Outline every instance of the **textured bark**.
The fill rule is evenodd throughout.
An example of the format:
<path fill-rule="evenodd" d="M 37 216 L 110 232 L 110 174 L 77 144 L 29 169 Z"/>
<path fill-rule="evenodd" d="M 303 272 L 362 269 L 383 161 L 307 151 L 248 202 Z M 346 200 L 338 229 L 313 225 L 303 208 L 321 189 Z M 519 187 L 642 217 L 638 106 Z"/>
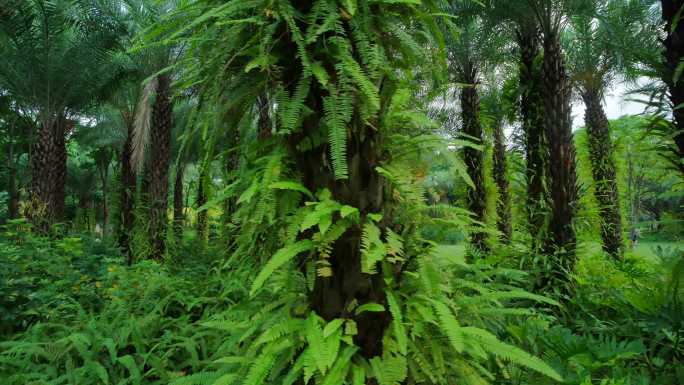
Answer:
<path fill-rule="evenodd" d="M 305 119 L 302 130 L 288 136 L 288 147 L 304 186 L 311 191 L 329 190 L 336 201 L 358 208 L 361 218 L 366 218 L 366 214 L 384 212 L 383 220 L 376 225 L 384 232 L 392 216 L 391 208 L 386 200 L 385 181 L 375 170 L 381 163 L 381 139 L 379 131 L 364 124 L 357 115 L 350 124 L 347 151 L 348 179 L 336 180 L 328 157 L 329 149 L 326 142 L 305 151 L 297 148 L 302 139 L 316 135 L 321 129 L 319 123 L 323 113 L 322 100 L 323 90 L 316 84 L 312 84 L 312 90 L 306 102 L 308 108 L 314 112 Z M 365 312 L 357 315 L 348 311 L 349 304 L 355 302 L 361 305 L 372 301 L 387 306 L 384 290 L 385 284 L 382 274 L 365 274 L 361 268 L 361 225 L 353 225 L 334 244 L 327 259 L 333 272 L 331 277 L 316 277 L 313 290 L 309 297 L 311 308 L 319 315 L 329 321 L 336 318 L 351 318 L 357 323 L 358 334 L 354 336 L 354 341 L 365 357 L 372 357 L 382 354 L 384 333 L 392 318 L 388 311 L 376 312 Z"/>
<path fill-rule="evenodd" d="M 38 231 L 47 231 L 52 224 L 63 217 L 64 209 L 64 191 L 66 176 L 66 153 L 65 140 L 67 121 L 63 116 L 45 120 L 39 127 L 36 140 L 31 153 L 30 167 L 32 176 L 30 186 L 30 204 L 27 208 L 26 215 Z"/>
<path fill-rule="evenodd" d="M 8 191 L 9 195 L 8 206 L 8 219 L 14 219 L 18 218 L 19 214 L 19 192 L 17 186 L 17 170 L 15 164 L 11 164 L 9 168 L 8 179 Z"/>
<path fill-rule="evenodd" d="M 148 221 L 150 242 L 152 250 L 150 258 L 159 260 L 163 259 L 166 249 L 165 242 L 168 218 L 167 214 L 170 154 L 170 144 L 172 124 L 172 108 L 170 90 L 170 80 L 168 75 L 159 75 L 155 101 L 152 112 L 152 121 L 150 129 L 150 156 L 145 164 L 146 193 L 149 207 Z"/>
<path fill-rule="evenodd" d="M 601 222 L 601 234 L 604 250 L 615 258 L 620 259 L 623 253 L 623 241 L 618 188 L 614 158 L 614 149 L 611 138 L 609 124 L 601 103 L 601 95 L 595 90 L 588 89 L 583 92 L 582 97 L 586 107 L 585 122 L 587 128 L 590 157 L 595 188 L 595 196 L 598 203 Z"/>
<path fill-rule="evenodd" d="M 9 131 L 9 139 L 7 159 L 8 177 L 8 193 L 9 197 L 8 202 L 8 219 L 16 219 L 19 215 L 19 193 L 17 185 L 17 171 L 14 150 L 14 124 L 10 124 Z"/>
<path fill-rule="evenodd" d="M 474 140 L 480 145 L 483 141 L 482 128 L 480 118 L 479 96 L 476 87 L 478 80 L 477 70 L 472 62 L 468 62 L 460 69 L 462 82 L 469 85 L 461 89 L 460 100 L 463 125 L 462 132 L 467 135 L 467 139 Z M 482 223 L 486 221 L 487 196 L 485 188 L 484 169 L 484 152 L 470 147 L 464 147 L 464 159 L 467 171 L 475 187 L 469 189 L 467 194 L 469 210 L 474 214 L 474 219 Z M 487 251 L 486 236 L 484 232 L 475 230 L 471 234 L 471 244 L 476 250 Z"/>
<path fill-rule="evenodd" d="M 684 1 L 680 0 L 661 0 L 662 6 L 662 16 L 665 23 L 664 28 L 666 37 L 663 41 L 665 47 L 664 54 L 664 64 L 666 69 L 663 78 L 669 89 L 669 95 L 673 108 L 673 123 L 677 132 L 673 139 L 674 143 L 672 150 L 674 154 L 676 166 L 679 168 L 680 172 L 684 174 L 684 108 L 676 108 L 684 103 L 684 79 L 679 79 L 675 82 L 675 74 L 684 56 L 684 24 L 680 19 L 677 23 L 675 29 L 672 28 L 673 24 L 679 16 L 680 9 L 684 6 Z"/>
<path fill-rule="evenodd" d="M 182 236 L 184 220 L 183 182 L 184 178 L 185 166 L 184 162 L 178 161 L 176 168 L 173 198 L 173 213 L 174 233 L 176 241 L 178 242 Z"/>
<path fill-rule="evenodd" d="M 510 197 L 509 192 L 509 184 L 507 176 L 506 149 L 505 137 L 503 131 L 503 122 L 497 121 L 494 126 L 494 137 L 493 172 L 495 182 L 498 189 L 497 211 L 498 217 L 497 226 L 502 235 L 502 240 L 507 243 L 510 241 L 512 233 Z"/>
<path fill-rule="evenodd" d="M 136 186 L 136 173 L 131 164 L 131 157 L 133 134 L 133 123 L 131 119 L 123 119 L 126 123 L 127 137 L 121 151 L 120 160 L 120 207 L 121 225 L 119 229 L 118 242 L 124 253 L 127 257 L 129 265 L 132 264 L 132 253 L 130 245 L 130 238 L 133 228 L 135 219 L 134 214 L 134 201 Z"/>
<path fill-rule="evenodd" d="M 206 185 L 208 177 L 208 165 L 203 165 L 199 176 L 196 199 L 196 205 L 198 209 L 207 203 L 207 187 Z M 207 231 L 207 210 L 202 210 L 197 212 L 197 221 L 196 225 L 197 235 L 199 239 L 204 240 L 206 239 Z"/>
<path fill-rule="evenodd" d="M 549 147 L 549 169 L 551 217 L 549 225 L 549 238 L 544 250 L 548 253 L 563 251 L 559 256 L 559 268 L 569 272 L 573 270 L 575 262 L 576 235 L 573 226 L 578 192 L 576 180 L 575 153 L 572 131 L 571 108 L 570 103 L 571 91 L 557 30 L 545 31 L 544 41 L 543 80 L 544 115 L 545 128 Z"/>
<path fill-rule="evenodd" d="M 520 109 L 524 139 L 526 162 L 527 202 L 526 202 L 528 230 L 532 238 L 532 250 L 538 250 L 541 245 L 546 214 L 546 202 L 548 194 L 546 186 L 548 150 L 544 124 L 541 73 L 534 62 L 540 54 L 539 45 L 539 33 L 536 26 L 526 24 L 521 26 L 517 36 L 521 57 L 519 79 L 521 90 Z"/>
<path fill-rule="evenodd" d="M 260 96 L 257 100 L 257 106 L 259 114 L 259 138 L 264 139 L 269 138 L 272 134 L 271 130 L 270 107 L 270 102 L 268 96 L 265 94 Z"/>

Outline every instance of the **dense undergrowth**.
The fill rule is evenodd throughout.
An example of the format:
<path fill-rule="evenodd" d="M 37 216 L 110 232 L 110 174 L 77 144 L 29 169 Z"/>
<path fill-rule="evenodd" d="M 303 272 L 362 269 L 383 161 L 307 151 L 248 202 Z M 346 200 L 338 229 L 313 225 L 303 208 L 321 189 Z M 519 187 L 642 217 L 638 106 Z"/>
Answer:
<path fill-rule="evenodd" d="M 662 250 L 656 263 L 635 256 L 618 265 L 600 255 L 585 255 L 578 266 L 574 299 L 564 304 L 528 293 L 531 274 L 512 268 L 522 252 L 509 247 L 471 266 L 445 249 L 426 246 L 434 265 L 424 264 L 421 276 L 407 276 L 401 293 L 388 301 L 394 320 L 384 339 L 389 351 L 409 351 L 404 362 L 400 354 L 377 357 L 366 362 L 350 359 L 356 349 L 352 340 L 357 326 L 348 320 L 325 321 L 306 309 L 306 277 L 295 270 L 278 271 L 256 295 L 249 294 L 256 271 L 245 260 L 224 265 L 208 256 L 221 254 L 220 250 L 204 247 L 203 256 L 184 261 L 182 255 L 203 249 L 190 238 L 188 245 L 176 247 L 178 263 L 165 265 L 145 260 L 128 267 L 113 247 L 92 236 L 75 234 L 58 238 L 40 238 L 21 231 L 24 222 L 11 223 L 1 237 L 2 279 L 0 283 L 3 340 L 0 344 L 0 376 L 5 384 L 292 384 L 315 378 L 317 383 L 339 384 L 348 371 L 372 373 L 379 384 L 399 384 L 411 372 L 412 383 L 450 384 L 453 375 L 473 384 L 485 372 L 491 384 L 554 384 L 563 382 L 570 384 L 677 384 L 684 378 L 684 312 L 682 308 L 682 290 L 674 274 L 682 275 L 681 257 L 673 250 Z M 431 304 L 431 299 L 420 294 L 423 274 L 440 283 L 447 306 Z M 469 330 L 473 339 L 459 338 L 452 330 Z M 465 342 L 460 354 L 449 346 Z M 368 305 L 355 312 L 377 310 Z"/>

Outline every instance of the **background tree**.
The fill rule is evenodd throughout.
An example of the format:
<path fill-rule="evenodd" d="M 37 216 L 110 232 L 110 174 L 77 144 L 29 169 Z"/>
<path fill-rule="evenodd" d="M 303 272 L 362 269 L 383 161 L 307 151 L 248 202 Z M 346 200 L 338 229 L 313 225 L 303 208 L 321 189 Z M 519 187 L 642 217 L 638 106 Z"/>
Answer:
<path fill-rule="evenodd" d="M 0 42 L 2 61 L 0 65 L 0 81 L 22 110 L 37 116 L 37 125 L 31 155 L 30 214 L 35 224 L 44 229 L 56 220 L 63 219 L 66 175 L 66 146 L 67 136 L 73 128 L 78 115 L 107 93 L 118 72 L 107 51 L 117 48 L 117 32 L 120 26 L 107 10 L 73 0 L 45 1 L 30 1 L 16 0 L 0 14 Z M 79 72 L 69 71 L 73 68 L 80 68 Z"/>
<path fill-rule="evenodd" d="M 614 157 L 614 146 L 612 142 L 609 123 L 602 105 L 605 89 L 619 76 L 630 78 L 637 72 L 635 67 L 638 63 L 638 53 L 632 53 L 647 44 L 652 32 L 647 23 L 650 5 L 640 0 L 627 1 L 616 0 L 607 2 L 587 1 L 580 10 L 571 16 L 571 22 L 567 34 L 567 47 L 568 67 L 577 90 L 585 104 L 585 122 L 588 134 L 594 184 L 594 193 L 600 209 L 602 242 L 604 250 L 615 258 L 621 258 L 624 247 L 620 209 L 620 204 Z"/>
<path fill-rule="evenodd" d="M 549 150 L 549 160 L 548 165 L 551 214 L 548 231 L 549 236 L 545 251 L 549 254 L 558 253 L 556 269 L 551 273 L 567 283 L 569 273 L 574 269 L 576 258 L 576 235 L 573 226 L 578 196 L 575 160 L 575 151 L 572 132 L 571 105 L 571 84 L 566 72 L 564 56 L 560 40 L 563 32 L 565 15 L 567 4 L 562 1 L 536 1 L 533 7 L 543 35 L 543 46 L 542 81 L 541 92 L 544 102 L 544 124 Z M 541 286 L 546 286 L 550 282 L 542 282 Z"/>
<path fill-rule="evenodd" d="M 481 2 L 471 1 L 458 1 L 451 4 L 450 12 L 461 17 L 459 27 L 456 32 L 450 32 L 450 36 L 447 40 L 448 58 L 453 80 L 460 85 L 461 128 L 460 133 L 466 140 L 472 140 L 477 146 L 464 146 L 463 153 L 469 176 L 474 186 L 468 193 L 468 208 L 474 215 L 474 219 L 482 225 L 486 223 L 487 213 L 487 195 L 485 187 L 484 159 L 485 153 L 484 149 L 478 146 L 484 146 L 483 129 L 480 114 L 480 99 L 478 90 L 481 86 L 481 73 L 494 66 L 498 61 L 503 41 L 497 38 L 495 30 L 481 17 L 484 13 Z M 471 235 L 471 243 L 476 250 L 484 251 L 488 249 L 485 232 L 476 228 Z"/>
<path fill-rule="evenodd" d="M 682 59 L 684 55 L 684 25 L 681 21 L 681 11 L 683 4 L 681 0 L 661 0 L 662 19 L 664 23 L 663 27 L 665 35 L 663 42 L 664 48 L 663 54 L 664 58 L 664 67 L 660 71 L 662 78 L 669 90 L 668 96 L 671 104 L 673 129 L 665 130 L 671 133 L 673 144 L 669 149 L 672 155 L 669 157 L 674 165 L 684 174 L 684 108 L 684 85 L 680 80 L 682 65 Z"/>

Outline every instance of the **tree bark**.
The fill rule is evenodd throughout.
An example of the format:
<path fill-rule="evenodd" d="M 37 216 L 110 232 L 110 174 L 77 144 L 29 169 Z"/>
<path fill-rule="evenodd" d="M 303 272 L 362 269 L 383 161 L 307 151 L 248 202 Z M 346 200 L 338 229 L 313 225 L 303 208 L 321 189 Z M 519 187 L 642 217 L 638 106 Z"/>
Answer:
<path fill-rule="evenodd" d="M 509 193 L 509 187 L 506 158 L 506 147 L 502 121 L 496 121 L 494 127 L 494 152 L 493 161 L 494 177 L 498 190 L 497 212 L 498 216 L 497 226 L 502 235 L 502 240 L 506 243 L 510 243 L 512 232 L 510 196 Z"/>
<path fill-rule="evenodd" d="M 158 82 L 155 101 L 153 105 L 150 138 L 150 156 L 145 163 L 145 175 L 147 191 L 146 191 L 149 207 L 148 223 L 149 227 L 149 238 L 152 251 L 150 258 L 162 261 L 166 250 L 166 236 L 168 217 L 167 216 L 170 154 L 170 147 L 172 123 L 172 109 L 170 83 L 170 78 L 165 73 L 157 77 Z"/>
<path fill-rule="evenodd" d="M 184 219 L 183 183 L 185 168 L 185 163 L 179 160 L 176 166 L 176 172 L 174 185 L 173 206 L 173 211 L 174 233 L 177 242 L 181 239 L 182 235 Z"/>
<path fill-rule="evenodd" d="M 679 66 L 684 56 L 684 23 L 680 20 L 675 20 L 680 16 L 679 13 L 684 5 L 684 1 L 680 0 L 661 0 L 662 8 L 662 17 L 665 23 L 664 26 L 666 37 L 663 41 L 665 49 L 663 54 L 664 58 L 665 72 L 663 75 L 663 81 L 667 84 L 669 91 L 669 96 L 673 109 L 673 119 L 674 129 L 676 133 L 673 138 L 673 142 L 672 151 L 674 155 L 674 163 L 681 173 L 684 174 L 684 108 L 682 108 L 684 101 L 684 79 L 679 79 L 675 82 L 675 75 Z"/>
<path fill-rule="evenodd" d="M 124 253 L 127 257 L 128 264 L 131 265 L 133 261 L 133 257 L 130 242 L 130 236 L 133 229 L 135 219 L 134 214 L 134 205 L 136 185 L 136 173 L 131 163 L 131 157 L 133 134 L 134 128 L 132 119 L 124 119 L 127 131 L 127 137 L 121 151 L 120 160 L 120 187 L 121 191 L 120 196 L 120 207 L 121 225 L 119 229 L 118 242 Z"/>
<path fill-rule="evenodd" d="M 540 53 L 539 46 L 539 31 L 535 25 L 526 24 L 521 26 L 517 34 L 518 43 L 521 53 L 519 75 L 519 79 L 521 91 L 520 106 L 521 121 L 525 147 L 527 192 L 526 203 L 528 230 L 532 239 L 531 250 L 538 250 L 542 243 L 546 213 L 546 203 L 548 192 L 546 187 L 548 150 L 545 132 L 543 111 L 544 105 L 541 86 L 541 73 L 536 63 Z"/>
<path fill-rule="evenodd" d="M 604 250 L 616 259 L 621 259 L 624 250 L 618 188 L 614 158 L 614 147 L 612 142 L 608 120 L 602 107 L 600 93 L 595 90 L 587 89 L 581 94 L 586 107 L 585 122 L 587 128 L 590 160 L 592 167 L 592 173 L 595 185 L 595 196 L 598 203 L 601 222 L 601 236 Z"/>
<path fill-rule="evenodd" d="M 383 220 L 377 225 L 384 233 L 392 215 L 385 198 L 385 182 L 375 169 L 381 162 L 381 137 L 376 129 L 362 123 L 359 117 L 355 116 L 350 124 L 347 151 L 348 178 L 343 180 L 336 179 L 328 158 L 329 147 L 326 142 L 307 150 L 299 150 L 298 145 L 302 139 L 315 135 L 322 128 L 318 125 L 323 113 L 322 96 L 325 92 L 314 84 L 306 103 L 309 109 L 316 112 L 305 119 L 302 130 L 288 136 L 288 147 L 300 174 L 303 185 L 311 191 L 329 190 L 336 201 L 356 207 L 362 220 L 369 214 L 383 212 Z M 309 296 L 310 305 L 317 314 L 329 321 L 336 318 L 350 318 L 356 322 L 358 333 L 353 340 L 367 358 L 382 354 L 382 339 L 391 319 L 389 312 L 365 312 L 358 315 L 350 314 L 347 309 L 352 302 L 360 304 L 373 302 L 386 305 L 387 301 L 384 292 L 385 285 L 382 274 L 366 274 L 361 271 L 361 239 L 362 229 L 360 225 L 350 227 L 334 244 L 327 259 L 333 272 L 331 277 L 316 276 L 313 290 Z"/>
<path fill-rule="evenodd" d="M 466 135 L 468 140 L 475 140 L 477 144 L 483 144 L 483 137 L 480 116 L 479 96 L 476 87 L 478 80 L 477 69 L 472 62 L 468 62 L 460 69 L 462 82 L 468 85 L 461 90 L 460 99 L 463 125 L 462 132 Z M 470 147 L 464 147 L 464 159 L 468 174 L 474 184 L 474 188 L 469 188 L 467 196 L 469 210 L 474 214 L 474 218 L 481 223 L 486 223 L 487 198 L 484 175 L 484 152 Z M 483 231 L 475 230 L 471 233 L 471 245 L 477 250 L 487 252 L 486 235 Z"/>
<path fill-rule="evenodd" d="M 206 240 L 207 226 L 207 210 L 200 210 L 198 209 L 207 203 L 207 189 L 208 169 L 209 165 L 202 165 L 199 177 L 196 198 L 196 205 L 198 210 L 196 228 L 198 238 L 203 241 Z"/>
<path fill-rule="evenodd" d="M 52 224 L 63 217 L 64 207 L 64 191 L 66 175 L 66 149 L 65 144 L 66 120 L 62 115 L 42 122 L 38 129 L 37 137 L 32 150 L 30 164 L 32 178 L 30 186 L 30 203 L 27 207 L 26 215 L 38 231 L 47 232 Z"/>
<path fill-rule="evenodd" d="M 9 129 L 9 137 L 7 166 L 8 168 L 8 192 L 9 196 L 8 205 L 8 219 L 16 219 L 19 215 L 19 193 L 17 185 L 17 172 L 14 150 L 14 123 L 11 123 Z"/>
<path fill-rule="evenodd" d="M 544 115 L 545 129 L 549 146 L 549 166 L 551 219 L 549 225 L 549 238 L 545 248 L 546 253 L 560 252 L 559 259 L 558 273 L 563 270 L 563 280 L 567 279 L 566 273 L 574 270 L 575 260 L 576 236 L 573 226 L 578 194 L 576 181 L 575 150 L 573 141 L 570 99 L 571 91 L 569 80 L 566 71 L 559 38 L 559 31 L 555 28 L 545 31 L 544 40 L 543 81 Z"/>

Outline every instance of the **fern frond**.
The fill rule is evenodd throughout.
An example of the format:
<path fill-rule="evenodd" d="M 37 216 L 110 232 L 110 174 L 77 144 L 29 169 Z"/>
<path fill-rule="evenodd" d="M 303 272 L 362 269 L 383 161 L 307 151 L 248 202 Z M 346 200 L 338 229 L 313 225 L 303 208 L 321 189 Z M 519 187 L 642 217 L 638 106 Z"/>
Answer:
<path fill-rule="evenodd" d="M 257 290 L 261 288 L 267 279 L 280 267 L 289 261 L 297 255 L 303 252 L 311 250 L 314 246 L 313 242 L 310 240 L 302 240 L 291 244 L 287 245 L 277 251 L 273 256 L 266 264 L 259 273 L 252 284 L 250 291 L 250 295 L 253 296 Z"/>

